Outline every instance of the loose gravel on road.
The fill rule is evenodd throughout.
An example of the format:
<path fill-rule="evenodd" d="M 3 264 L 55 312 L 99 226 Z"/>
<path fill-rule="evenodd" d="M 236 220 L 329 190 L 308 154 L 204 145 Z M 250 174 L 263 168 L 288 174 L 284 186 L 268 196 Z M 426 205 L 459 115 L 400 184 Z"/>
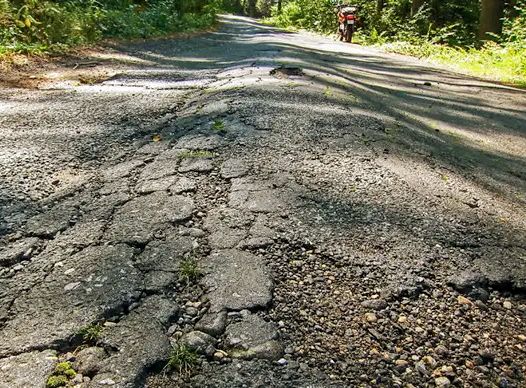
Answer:
<path fill-rule="evenodd" d="M 304 33 L 292 34 L 266 27 L 246 18 L 225 16 L 217 31 L 194 37 L 119 44 L 91 55 L 111 76 L 88 83 L 65 79 L 42 83 L 37 90 L 7 88 L 0 91 L 0 388 L 45 387 L 55 380 L 74 387 L 524 387 L 526 380 L 526 93 L 515 89 L 463 77 L 407 59 Z"/>

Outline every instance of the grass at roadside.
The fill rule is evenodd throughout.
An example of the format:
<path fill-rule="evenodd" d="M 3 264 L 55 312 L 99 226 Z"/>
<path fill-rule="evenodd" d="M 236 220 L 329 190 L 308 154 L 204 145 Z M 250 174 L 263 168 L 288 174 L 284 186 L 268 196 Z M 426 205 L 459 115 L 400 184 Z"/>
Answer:
<path fill-rule="evenodd" d="M 479 49 L 472 48 L 468 49 L 457 48 L 425 42 L 421 42 L 417 44 L 406 42 L 397 42 L 393 43 L 388 43 L 378 46 L 384 51 L 412 56 L 441 64 L 460 72 L 502 82 L 511 84 L 522 87 L 526 87 L 526 47 L 522 47 L 518 45 L 513 45 L 501 46 L 492 42 L 487 44 Z"/>
<path fill-rule="evenodd" d="M 442 44 L 437 44 L 416 35 L 408 36 L 410 39 L 395 40 L 396 37 L 387 38 L 373 30 L 371 31 L 358 30 L 353 39 L 354 43 L 373 46 L 379 48 L 383 51 L 412 56 L 445 66 L 455 71 L 462 73 L 505 83 L 520 87 L 526 87 L 526 43 L 522 38 L 500 44 L 490 41 L 480 48 L 469 48 L 455 47 Z M 297 24 L 298 12 L 285 12 L 281 15 L 263 19 L 264 24 L 294 32 L 299 30 Z M 328 30 L 315 27 L 305 21 L 305 29 L 325 35 Z"/>
<path fill-rule="evenodd" d="M 437 44 L 422 39 L 414 42 L 403 41 L 383 42 L 381 38 L 372 39 L 369 35 L 358 31 L 353 40 L 354 44 L 369 45 L 379 48 L 383 51 L 411 56 L 445 66 L 464 74 L 476 76 L 509 84 L 520 87 L 526 87 L 526 45 L 523 41 L 515 44 L 500 45 L 494 42 L 489 42 L 481 48 L 463 48 Z M 275 17 L 262 20 L 264 24 L 284 29 L 293 32 L 300 31 L 294 25 L 288 24 Z"/>

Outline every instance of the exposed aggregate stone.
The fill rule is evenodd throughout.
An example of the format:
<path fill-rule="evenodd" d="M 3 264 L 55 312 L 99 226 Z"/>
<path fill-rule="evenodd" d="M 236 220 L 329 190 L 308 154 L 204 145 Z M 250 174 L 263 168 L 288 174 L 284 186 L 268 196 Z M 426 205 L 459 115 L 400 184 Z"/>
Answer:
<path fill-rule="evenodd" d="M 124 71 L 116 78 L 77 92 L 55 91 L 27 97 L 30 105 L 54 96 L 57 105 L 22 121 L 23 131 L 44 127 L 55 137 L 54 123 L 77 121 L 78 102 L 84 107 L 82 140 L 66 152 L 54 141 L 36 171 L 28 167 L 38 160 L 34 145 L 17 154 L 31 178 L 12 183 L 0 224 L 0 335 L 8 340 L 0 342 L 0 387 L 43 386 L 59 360 L 70 360 L 78 375 L 70 382 L 77 387 L 341 387 L 358 386 L 441 387 L 454 386 L 519 387 L 525 384 L 526 240 L 520 196 L 524 183 L 516 173 L 499 182 L 501 172 L 521 168 L 520 161 L 507 163 L 495 175 L 491 165 L 471 168 L 450 142 L 446 153 L 438 130 L 421 138 L 403 114 L 389 108 L 410 85 L 405 74 L 383 88 L 393 88 L 394 97 L 378 96 L 374 78 L 350 84 L 342 65 L 332 74 L 335 53 L 318 50 L 322 38 L 283 34 L 231 16 L 219 33 L 186 40 L 133 43 L 122 50 L 152 60 L 152 53 L 222 58 L 228 46 L 228 62 L 179 63 L 155 83 L 149 67 Z M 182 345 L 196 352 L 199 361 L 188 375 L 165 369 L 173 348 Z M 270 73 L 281 66 L 279 58 L 293 58 L 306 66 L 296 77 L 276 78 Z M 131 84 L 137 93 L 122 99 L 107 97 L 106 87 L 127 89 Z M 82 338 L 85 328 L 100 330 L 96 338 Z M 199 273 L 190 281 L 187 264 L 195 263 Z M 448 93 L 442 89 L 425 98 L 440 99 Z M 338 57 L 349 66 L 361 66 L 347 58 L 344 53 Z M 8 160 L 8 174 L 19 165 L 14 158 Z M 112 127 L 109 132 L 93 124 L 93 120 Z M 0 129 L 17 118 L 0 119 Z M 427 76 L 440 77 L 431 70 L 420 68 Z M 71 169 L 52 176 L 65 163 Z M 219 121 L 224 129 L 215 132 L 212 124 Z M 518 188 L 518 195 L 512 200 L 505 196 Z M 442 74 L 447 84 L 457 79 Z M 369 59 L 365 69 L 376 70 Z"/>

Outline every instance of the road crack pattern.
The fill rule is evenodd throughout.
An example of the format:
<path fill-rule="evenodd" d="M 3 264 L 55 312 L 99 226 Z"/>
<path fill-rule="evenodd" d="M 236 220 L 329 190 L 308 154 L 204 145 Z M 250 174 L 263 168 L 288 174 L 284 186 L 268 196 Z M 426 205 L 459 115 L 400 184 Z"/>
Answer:
<path fill-rule="evenodd" d="M 345 46 L 311 35 L 282 33 L 244 18 L 228 17 L 216 33 L 186 40 L 133 43 L 113 49 L 142 61 L 115 64 L 115 76 L 95 84 L 75 87 L 60 82 L 37 92 L 0 93 L 0 109 L 10 107 L 0 119 L 1 142 L 0 195 L 0 335 L 0 388 L 43 386 L 59 364 L 68 361 L 77 373 L 68 383 L 77 387 L 217 387 L 480 386 L 518 387 L 524 385 L 526 340 L 526 231 L 524 205 L 523 161 L 502 152 L 512 134 L 469 133 L 469 140 L 442 133 L 474 128 L 466 111 L 457 129 L 455 118 L 438 128 L 432 126 L 436 111 L 414 110 L 410 102 L 434 102 L 439 115 L 467 101 L 458 77 L 365 50 L 339 53 Z M 189 375 L 166 369 L 174 348 L 185 346 L 200 357 Z M 497 119 L 511 128 L 526 123 L 524 114 L 495 108 Z M 446 85 L 455 82 L 459 87 L 421 90 L 418 76 Z M 480 96 L 482 109 L 495 109 L 486 101 L 499 92 L 490 87 Z M 484 146 L 468 148 L 471 140 L 486 136 Z"/>

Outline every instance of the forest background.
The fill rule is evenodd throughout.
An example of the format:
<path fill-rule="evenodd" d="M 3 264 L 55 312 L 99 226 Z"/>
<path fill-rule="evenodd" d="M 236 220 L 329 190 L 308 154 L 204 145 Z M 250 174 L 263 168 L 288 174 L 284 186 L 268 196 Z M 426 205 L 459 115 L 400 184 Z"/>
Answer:
<path fill-rule="evenodd" d="M 289 29 L 303 29 L 325 34 L 334 34 L 336 30 L 335 1 L 330 0 L 38 0 L 0 0 L 0 58 L 16 53 L 33 54 L 53 53 L 96 42 L 106 38 L 145 38 L 167 35 L 177 32 L 206 30 L 215 23 L 217 14 L 221 12 L 240 13 L 263 18 L 266 23 Z M 445 64 L 460 71 L 519 85 L 526 86 L 526 0 L 354 0 L 351 4 L 359 7 L 360 26 L 356 41 L 361 44 L 375 45 L 386 51 L 410 55 Z"/>

